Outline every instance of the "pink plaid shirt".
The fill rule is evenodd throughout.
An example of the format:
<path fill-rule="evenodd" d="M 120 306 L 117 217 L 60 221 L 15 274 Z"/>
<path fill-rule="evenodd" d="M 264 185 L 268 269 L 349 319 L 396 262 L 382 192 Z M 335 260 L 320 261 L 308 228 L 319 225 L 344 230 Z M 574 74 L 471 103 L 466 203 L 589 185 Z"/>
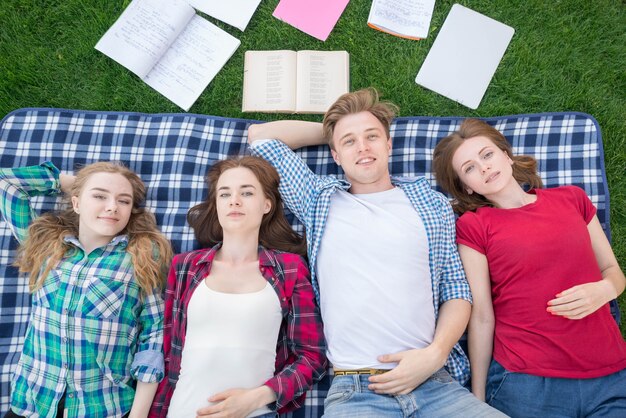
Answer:
<path fill-rule="evenodd" d="M 272 408 L 282 413 L 302 406 L 306 391 L 326 373 L 327 364 L 321 317 L 309 279 L 310 274 L 305 262 L 299 255 L 259 247 L 259 269 L 264 278 L 269 282 L 279 298 L 283 318 L 277 343 L 276 375 L 264 383 L 278 395 L 276 403 Z M 165 296 L 164 338 L 165 376 L 159 385 L 148 417 L 166 417 L 170 401 L 179 377 L 183 349 L 185 341 L 188 303 L 195 289 L 209 274 L 212 261 L 221 243 L 210 249 L 203 249 L 177 255 L 173 259 L 169 274 Z"/>

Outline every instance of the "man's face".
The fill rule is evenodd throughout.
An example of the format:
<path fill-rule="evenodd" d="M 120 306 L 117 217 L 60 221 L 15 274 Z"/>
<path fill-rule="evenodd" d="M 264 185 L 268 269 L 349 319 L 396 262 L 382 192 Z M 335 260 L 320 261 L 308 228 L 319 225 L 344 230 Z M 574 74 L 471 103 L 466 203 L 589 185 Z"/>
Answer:
<path fill-rule="evenodd" d="M 352 185 L 350 192 L 358 194 L 380 192 L 392 188 L 389 176 L 388 161 L 392 146 L 391 139 L 387 137 L 384 127 L 380 121 L 368 111 L 346 115 L 336 123 L 332 139 L 334 147 L 331 152 L 335 162 L 343 168 L 347 179 Z"/>

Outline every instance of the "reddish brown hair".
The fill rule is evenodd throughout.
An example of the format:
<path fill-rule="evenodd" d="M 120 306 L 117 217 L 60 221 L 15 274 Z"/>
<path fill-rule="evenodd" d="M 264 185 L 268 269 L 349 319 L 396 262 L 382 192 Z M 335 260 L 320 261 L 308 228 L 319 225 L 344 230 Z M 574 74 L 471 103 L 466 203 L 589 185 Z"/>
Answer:
<path fill-rule="evenodd" d="M 537 173 L 537 162 L 533 157 L 525 155 L 513 156 L 511 145 L 499 131 L 480 119 L 466 119 L 457 131 L 442 139 L 435 148 L 433 158 L 433 169 L 437 181 L 441 187 L 453 196 L 452 206 L 455 211 L 461 214 L 467 211 L 476 209 L 485 206 L 494 206 L 491 202 L 481 195 L 476 193 L 468 194 L 465 187 L 453 167 L 452 160 L 457 150 L 465 140 L 479 136 L 485 137 L 491 140 L 497 148 L 506 152 L 513 161 L 513 176 L 519 184 L 537 188 L 543 187 L 541 179 Z"/>
<path fill-rule="evenodd" d="M 275 249 L 295 253 L 306 257 L 306 241 L 294 231 L 285 218 L 279 190 L 279 176 L 275 168 L 262 158 L 251 156 L 243 157 L 234 157 L 217 162 L 209 170 L 206 178 L 208 193 L 206 200 L 190 209 L 187 216 L 188 223 L 194 230 L 197 239 L 202 246 L 209 247 L 214 245 L 223 240 L 223 231 L 218 218 L 216 203 L 216 189 L 219 178 L 227 170 L 239 167 L 248 168 L 255 176 L 261 185 L 264 196 L 271 201 L 271 210 L 263 216 L 259 234 L 259 243 L 269 249 Z"/>

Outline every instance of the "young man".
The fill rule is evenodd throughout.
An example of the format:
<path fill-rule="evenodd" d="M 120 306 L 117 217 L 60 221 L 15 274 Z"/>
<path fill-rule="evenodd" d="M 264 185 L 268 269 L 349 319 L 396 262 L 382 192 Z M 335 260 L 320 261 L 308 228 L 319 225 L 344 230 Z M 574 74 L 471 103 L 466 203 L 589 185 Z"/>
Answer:
<path fill-rule="evenodd" d="M 502 416 L 461 387 L 469 377 L 468 361 L 457 343 L 467 324 L 471 308 L 471 296 L 455 245 L 454 218 L 447 198 L 432 190 L 426 178 L 390 178 L 388 161 L 392 146 L 389 130 L 396 106 L 378 101 L 376 90 L 363 90 L 341 96 L 326 113 L 323 124 L 297 121 L 282 121 L 250 126 L 249 139 L 254 153 L 263 157 L 276 167 L 281 177 L 281 193 L 287 206 L 306 227 L 313 286 L 320 305 L 328 347 L 328 357 L 333 365 L 335 376 L 325 402 L 325 416 L 412 416 L 417 413 L 427 416 Z M 290 149 L 324 143 L 327 137 L 333 158 L 343 169 L 347 182 L 332 176 L 317 176 Z"/>

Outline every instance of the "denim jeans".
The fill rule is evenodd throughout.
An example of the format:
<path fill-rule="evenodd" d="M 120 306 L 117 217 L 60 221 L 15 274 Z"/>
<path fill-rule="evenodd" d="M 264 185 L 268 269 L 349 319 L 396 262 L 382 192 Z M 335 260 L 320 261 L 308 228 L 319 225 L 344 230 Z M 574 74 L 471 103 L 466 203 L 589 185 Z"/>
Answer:
<path fill-rule="evenodd" d="M 486 397 L 489 404 L 512 417 L 552 417 L 556 418 L 595 417 L 610 417 L 621 418 L 626 417 L 626 369 L 610 375 L 598 378 L 584 379 L 551 378 L 531 375 L 522 373 L 510 372 L 493 359 L 489 371 L 486 392 Z"/>
<path fill-rule="evenodd" d="M 378 394 L 368 389 L 370 375 L 358 375 L 336 376 L 333 380 L 324 404 L 324 418 L 345 417 L 365 418 L 396 417 L 410 418 L 425 417 L 431 418 L 442 417 L 505 417 L 503 414 L 480 401 L 453 379 L 445 369 L 441 369 L 410 393 L 406 395 L 386 395 Z"/>

